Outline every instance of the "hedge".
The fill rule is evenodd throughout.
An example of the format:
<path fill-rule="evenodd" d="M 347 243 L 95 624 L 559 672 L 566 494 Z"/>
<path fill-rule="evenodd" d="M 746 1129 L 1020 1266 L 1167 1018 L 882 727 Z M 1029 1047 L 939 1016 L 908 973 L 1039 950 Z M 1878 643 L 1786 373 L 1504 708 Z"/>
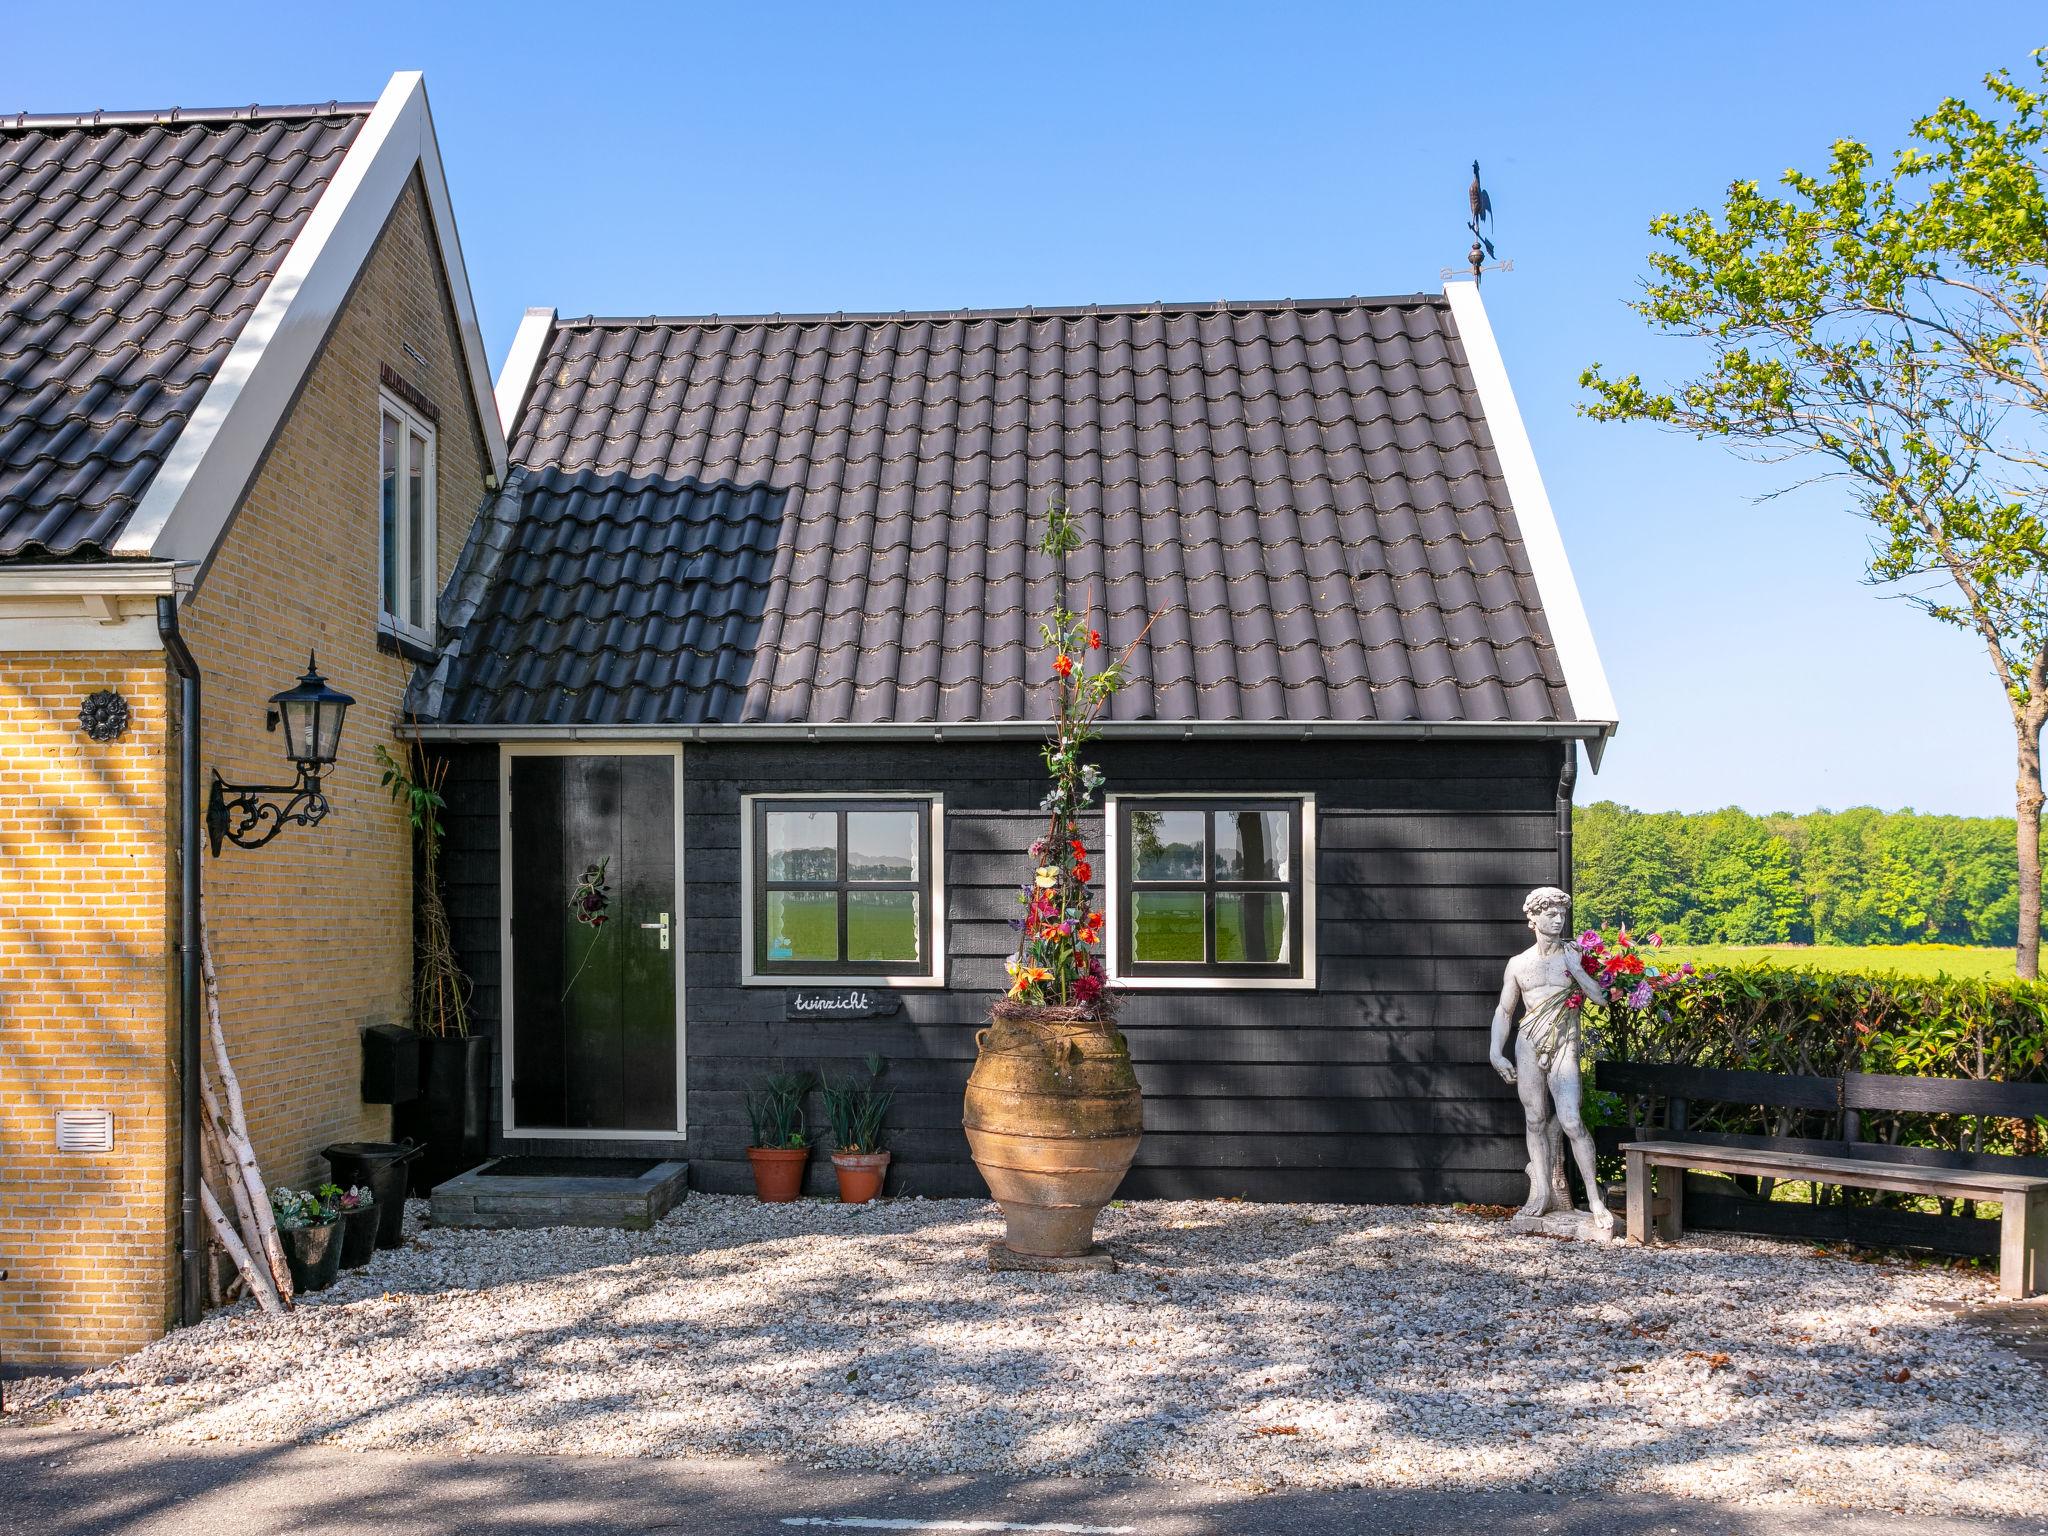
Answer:
<path fill-rule="evenodd" d="M 2018 1082 L 2048 1083 L 2048 982 L 1807 972 L 1762 965 L 1720 967 L 1659 998 L 1666 1006 L 1638 1015 L 1621 1008 L 1587 1010 L 1591 1056 L 1709 1068 L 1829 1076 L 1860 1072 Z M 1866 1118 L 1866 1135 L 1911 1144 L 2042 1154 L 2048 1147 L 2043 1122 L 1961 1123 L 1961 1117 L 1902 1115 Z M 1835 1136 L 1830 1116 L 1715 1105 L 1702 1126 L 1775 1135 Z M 1602 1106 L 1611 1116 L 1619 1102 Z"/>

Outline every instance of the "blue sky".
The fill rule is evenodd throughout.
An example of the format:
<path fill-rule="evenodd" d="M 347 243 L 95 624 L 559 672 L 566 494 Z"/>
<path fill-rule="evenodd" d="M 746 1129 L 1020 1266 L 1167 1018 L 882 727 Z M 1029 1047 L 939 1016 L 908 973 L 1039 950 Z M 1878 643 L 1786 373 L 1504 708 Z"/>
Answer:
<path fill-rule="evenodd" d="M 494 368 L 529 303 L 580 313 L 813 311 L 1410 292 L 1439 287 L 1439 268 L 1461 261 L 1468 162 L 1483 160 L 1511 273 L 1485 291 L 1625 720 L 1602 773 L 1581 791 L 1652 808 L 1906 806 L 1952 813 L 2011 814 L 2012 734 L 1980 647 L 1860 583 L 1864 527 L 1824 490 L 1758 503 L 1776 481 L 1713 444 L 1578 419 L 1576 376 L 1593 359 L 1657 374 L 1687 362 L 1627 312 L 1655 212 L 1713 202 L 1729 181 L 1818 163 L 1841 135 L 1890 147 L 1913 115 L 2048 41 L 2048 16 L 2035 6 L 1974 0 L 1931 25 L 1925 5 L 1813 3 L 1694 7 L 1217 5 L 229 6 L 95 4 L 86 32 L 74 7 L 13 5 L 0 58 L 0 110 L 45 111 L 370 98 L 395 69 L 424 69 Z"/>

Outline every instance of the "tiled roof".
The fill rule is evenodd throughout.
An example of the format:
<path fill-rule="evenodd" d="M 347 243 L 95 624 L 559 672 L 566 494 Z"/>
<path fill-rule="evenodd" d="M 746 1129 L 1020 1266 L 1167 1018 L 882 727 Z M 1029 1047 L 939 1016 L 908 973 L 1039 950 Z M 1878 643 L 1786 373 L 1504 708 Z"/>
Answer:
<path fill-rule="evenodd" d="M 1034 549 L 1047 496 L 1064 494 L 1088 537 L 1071 566 L 1076 604 L 1092 591 L 1108 645 L 1118 648 L 1156 619 L 1109 718 L 1182 721 L 1570 721 L 1572 707 L 1450 309 L 1440 297 L 860 316 L 594 320 L 557 327 L 514 434 L 513 458 L 527 473 L 468 554 L 447 614 L 460 633 L 425 699 L 450 725 L 1042 721 L 1051 708 L 1036 626 L 1053 595 L 1049 562 Z"/>
<path fill-rule="evenodd" d="M 107 556 L 336 170 L 369 109 L 331 104 L 320 108 L 264 109 L 197 117 L 176 113 L 58 118 L 0 117 L 0 558 Z"/>

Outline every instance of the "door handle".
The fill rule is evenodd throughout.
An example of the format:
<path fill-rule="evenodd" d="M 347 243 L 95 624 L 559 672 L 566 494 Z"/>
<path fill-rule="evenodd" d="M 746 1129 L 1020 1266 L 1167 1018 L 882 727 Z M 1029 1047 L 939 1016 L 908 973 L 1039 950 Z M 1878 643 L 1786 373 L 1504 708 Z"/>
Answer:
<path fill-rule="evenodd" d="M 644 922 L 639 925 L 642 929 L 658 929 L 660 950 L 667 951 L 671 946 L 671 931 L 670 914 L 662 911 L 658 922 Z"/>

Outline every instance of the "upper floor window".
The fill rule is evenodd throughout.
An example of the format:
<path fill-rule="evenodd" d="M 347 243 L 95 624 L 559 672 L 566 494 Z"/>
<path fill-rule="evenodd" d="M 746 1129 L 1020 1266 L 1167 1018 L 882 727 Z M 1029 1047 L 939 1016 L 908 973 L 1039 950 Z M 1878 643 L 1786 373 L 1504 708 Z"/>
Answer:
<path fill-rule="evenodd" d="M 386 395 L 381 397 L 380 469 L 380 614 L 383 623 L 404 636 L 428 645 L 433 641 L 437 578 L 435 511 L 435 428 L 416 413 Z"/>
<path fill-rule="evenodd" d="M 1116 797 L 1111 808 L 1115 840 L 1112 852 L 1111 932 L 1114 973 L 1121 980 L 1221 986 L 1313 985 L 1313 801 L 1305 797 Z"/>
<path fill-rule="evenodd" d="M 934 796 L 749 797 L 745 809 L 746 980 L 763 983 L 865 977 L 897 983 L 935 982 L 944 975 L 938 953 L 943 935 L 939 801 Z"/>

